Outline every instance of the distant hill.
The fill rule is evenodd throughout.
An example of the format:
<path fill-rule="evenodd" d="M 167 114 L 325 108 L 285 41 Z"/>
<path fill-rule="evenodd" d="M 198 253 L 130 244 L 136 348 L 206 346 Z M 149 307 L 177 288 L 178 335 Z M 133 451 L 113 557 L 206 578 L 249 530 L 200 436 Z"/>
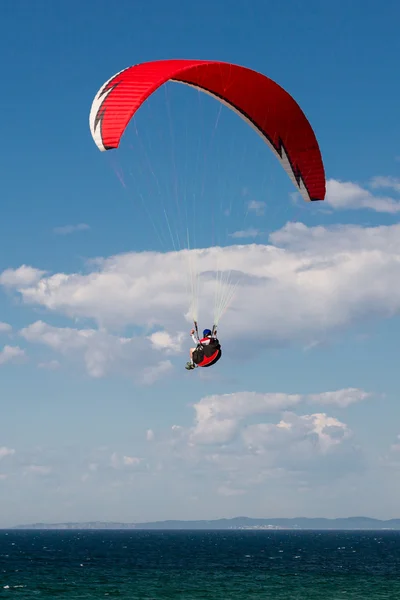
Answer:
<path fill-rule="evenodd" d="M 289 519 L 285 518 L 262 519 L 243 517 L 237 517 L 230 519 L 204 520 L 189 521 L 171 520 L 154 522 L 136 523 L 102 522 L 54 523 L 56 524 L 42 523 L 16 526 L 12 529 L 61 530 L 102 530 L 107 529 L 122 530 L 243 530 L 329 530 L 400 530 L 400 519 L 382 520 L 365 517 L 354 517 L 330 519 L 324 518 L 308 518 L 302 517 Z"/>

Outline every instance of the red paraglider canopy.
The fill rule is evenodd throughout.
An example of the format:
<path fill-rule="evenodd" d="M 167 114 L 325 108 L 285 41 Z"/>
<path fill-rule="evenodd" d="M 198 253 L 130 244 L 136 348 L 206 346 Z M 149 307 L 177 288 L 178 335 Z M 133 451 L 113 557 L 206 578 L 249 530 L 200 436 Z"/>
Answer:
<path fill-rule="evenodd" d="M 162 60 L 144 63 L 129 67 L 115 75 L 101 87 L 93 102 L 90 117 L 90 129 L 95 142 L 101 151 L 117 148 L 121 138 L 131 118 L 150 95 L 167 81 L 173 81 L 194 87 L 213 96 L 236 112 L 259 133 L 275 153 L 302 196 L 307 201 L 324 200 L 326 191 L 324 167 L 317 140 L 309 122 L 298 104 L 282 87 L 262 74 L 242 66 L 216 61 L 184 60 Z"/>

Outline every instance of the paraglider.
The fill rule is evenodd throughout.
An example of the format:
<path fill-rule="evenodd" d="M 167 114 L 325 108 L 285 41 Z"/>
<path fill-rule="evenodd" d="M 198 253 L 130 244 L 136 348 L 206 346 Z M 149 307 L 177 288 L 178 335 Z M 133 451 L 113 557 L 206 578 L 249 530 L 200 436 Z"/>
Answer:
<path fill-rule="evenodd" d="M 122 137 L 129 123 L 139 109 L 154 92 L 164 84 L 171 81 L 194 88 L 214 98 L 237 114 L 257 132 L 276 156 L 304 200 L 308 202 L 324 200 L 326 191 L 325 173 L 319 146 L 313 130 L 303 111 L 290 94 L 271 79 L 260 73 L 242 66 L 218 61 L 194 60 L 181 59 L 153 61 L 130 66 L 110 78 L 100 89 L 93 100 L 89 120 L 92 137 L 100 151 L 107 151 L 118 148 Z M 233 292 L 224 290 L 216 301 L 213 330 L 204 330 L 203 338 L 199 339 L 197 328 L 197 299 L 192 298 L 192 317 L 195 327 L 191 334 L 197 347 L 190 349 L 190 360 L 185 367 L 189 370 L 214 364 L 221 358 L 221 347 L 216 336 L 216 328 L 220 318 L 232 298 Z M 193 297 L 197 294 L 197 281 L 191 265 L 192 289 Z M 145 202 L 151 204 L 151 199 L 146 197 Z M 222 277 L 216 282 L 221 285 Z M 188 243 L 187 250 L 192 251 Z"/>
<path fill-rule="evenodd" d="M 104 84 L 96 95 L 90 113 L 90 131 L 97 146 L 102 152 L 117 148 L 128 124 L 136 112 L 152 93 L 169 80 L 196 88 L 212 96 L 233 110 L 258 132 L 274 152 L 305 201 L 316 201 L 325 199 L 325 177 L 321 154 L 313 129 L 296 101 L 279 85 L 264 75 L 244 67 L 219 61 L 183 60 L 154 61 L 131 66 L 119 72 Z"/>
<path fill-rule="evenodd" d="M 203 337 L 199 339 L 198 327 L 195 321 L 195 327 L 190 333 L 194 342 L 196 347 L 190 349 L 190 360 L 186 365 L 186 370 L 191 370 L 197 367 L 208 367 L 214 365 L 221 357 L 222 352 L 221 350 L 221 346 L 217 337 L 217 332 L 214 325 L 212 330 L 208 329 L 204 329 L 203 333 Z"/>

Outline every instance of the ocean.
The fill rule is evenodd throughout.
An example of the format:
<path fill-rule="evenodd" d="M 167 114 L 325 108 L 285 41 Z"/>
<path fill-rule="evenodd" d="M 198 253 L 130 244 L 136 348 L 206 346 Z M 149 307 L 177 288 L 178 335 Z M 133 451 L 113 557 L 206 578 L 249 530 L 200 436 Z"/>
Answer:
<path fill-rule="evenodd" d="M 0 598 L 19 599 L 31 598 L 89 599 L 112 598 L 136 600 L 318 600 L 368 600 L 383 599 L 400 600 L 400 532 L 240 531 L 32 531 L 0 531 Z"/>

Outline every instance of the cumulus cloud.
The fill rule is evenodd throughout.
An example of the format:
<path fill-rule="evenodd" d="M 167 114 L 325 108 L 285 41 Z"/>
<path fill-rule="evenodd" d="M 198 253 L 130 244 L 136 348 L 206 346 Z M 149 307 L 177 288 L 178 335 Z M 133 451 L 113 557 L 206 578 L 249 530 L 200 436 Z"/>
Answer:
<path fill-rule="evenodd" d="M 253 228 L 249 228 L 245 230 L 240 230 L 230 234 L 230 237 L 238 239 L 243 238 L 243 239 L 248 238 L 254 238 L 259 236 L 263 233 L 258 230 L 258 229 Z"/>
<path fill-rule="evenodd" d="M 329 205 L 336 209 L 369 209 L 381 213 L 397 214 L 400 210 L 400 201 L 384 196 L 376 196 L 368 190 L 356 183 L 350 182 L 344 182 L 333 179 L 327 180 L 327 190 L 325 202 Z M 397 182 L 391 178 L 378 178 L 372 181 L 372 187 L 378 188 L 381 187 L 390 187 L 394 189 L 393 187 Z M 386 185 L 383 184 L 386 179 Z"/>
<path fill-rule="evenodd" d="M 25 351 L 17 346 L 13 346 L 6 345 L 0 352 L 0 365 L 3 365 L 7 363 L 14 362 L 18 361 L 25 356 Z"/>
<path fill-rule="evenodd" d="M 13 288 L 22 289 L 22 288 L 34 285 L 45 275 L 46 271 L 34 268 L 26 265 L 23 265 L 16 269 L 5 269 L 0 275 L 0 285 Z"/>
<path fill-rule="evenodd" d="M 52 360 L 38 363 L 38 368 L 53 371 L 58 370 L 61 366 L 59 361 L 54 359 Z"/>
<path fill-rule="evenodd" d="M 258 216 L 263 216 L 265 213 L 266 203 L 262 201 L 259 201 L 253 200 L 248 203 L 248 211 L 254 213 Z"/>
<path fill-rule="evenodd" d="M 400 192 L 400 178 L 389 176 L 376 176 L 370 181 L 370 186 L 375 189 L 384 188 L 391 189 L 397 192 Z"/>
<path fill-rule="evenodd" d="M 130 466 L 135 466 L 139 465 L 142 461 L 142 459 L 135 457 L 127 456 L 123 456 L 122 459 L 124 465 L 127 466 L 132 467 Z"/>
<path fill-rule="evenodd" d="M 9 456 L 11 456 L 15 454 L 15 450 L 11 448 L 9 448 L 5 446 L 0 446 L 0 460 L 1 460 Z"/>
<path fill-rule="evenodd" d="M 31 474 L 35 475 L 42 476 L 50 475 L 52 472 L 52 468 L 49 466 L 32 464 L 25 467 L 25 474 Z"/>
<path fill-rule="evenodd" d="M 391 445 L 390 450 L 393 452 L 400 453 L 400 435 L 397 435 L 396 441 L 395 443 Z"/>
<path fill-rule="evenodd" d="M 80 329 L 50 326 L 42 321 L 38 321 L 20 331 L 20 335 L 30 342 L 44 344 L 72 361 L 79 362 L 83 359 L 88 373 L 91 377 L 100 378 L 111 372 L 119 372 L 139 377 L 144 383 L 151 383 L 170 369 L 169 361 L 155 361 L 154 366 L 142 368 L 147 362 L 151 362 L 152 354 L 151 341 L 139 337 L 135 338 L 119 337 L 94 329 Z"/>
<path fill-rule="evenodd" d="M 0 334 L 5 333 L 9 333 L 12 331 L 12 327 L 8 323 L 2 322 L 0 322 Z"/>
<path fill-rule="evenodd" d="M 64 449 L 64 454 L 53 455 L 49 448 L 26 449 L 26 456 L 13 466 L 17 468 L 11 473 L 15 487 L 20 497 L 25 484 L 30 486 L 37 477 L 41 481 L 34 491 L 40 495 L 44 486 L 54 506 L 54 494 L 63 503 L 79 496 L 81 504 L 74 506 L 75 514 L 88 503 L 88 514 L 92 514 L 94 498 L 104 498 L 108 505 L 116 500 L 116 495 L 122 487 L 127 501 L 123 520 L 131 519 L 131 500 L 135 501 L 135 509 L 145 514 L 148 498 L 162 493 L 174 507 L 179 503 L 180 518 L 189 499 L 196 497 L 205 511 L 196 515 L 200 518 L 216 511 L 244 510 L 258 512 L 267 498 L 271 508 L 271 497 L 275 495 L 275 513 L 283 514 L 287 496 L 293 497 L 293 511 L 298 508 L 297 490 L 305 494 L 309 486 L 315 494 L 327 485 L 326 499 L 340 478 L 357 471 L 357 455 L 352 444 L 352 432 L 343 419 L 313 407 L 322 404 L 338 409 L 358 399 L 362 401 L 367 393 L 350 387 L 348 390 L 326 391 L 319 394 L 297 394 L 246 392 L 209 396 L 193 404 L 193 425 L 175 425 L 154 437 L 153 429 L 148 429 L 145 436 L 119 442 L 117 451 L 110 447 Z M 66 520 L 65 505 L 60 508 L 61 520 Z M 5 459 L 12 452 L 0 449 Z M 246 496 L 245 506 L 240 500 Z"/>
<path fill-rule="evenodd" d="M 194 405 L 196 416 L 196 423 L 191 432 L 191 441 L 198 444 L 227 443 L 233 438 L 237 431 L 239 423 L 243 418 L 253 415 L 277 412 L 285 407 L 297 405 L 301 400 L 301 395 L 277 394 L 264 394 L 253 392 L 238 392 L 233 394 L 215 395 L 204 397 Z"/>
<path fill-rule="evenodd" d="M 256 488 L 274 479 L 274 487 L 278 485 L 303 486 L 308 482 L 315 486 L 330 484 L 333 480 L 362 469 L 362 453 L 352 444 L 353 432 L 343 420 L 319 410 L 298 414 L 301 405 L 325 404 L 334 407 L 347 406 L 358 399 L 362 401 L 367 395 L 364 391 L 351 389 L 317 394 L 251 393 L 245 392 L 206 397 L 194 404 L 195 418 L 192 427 L 173 426 L 170 439 L 156 442 L 161 457 L 161 469 L 168 469 L 169 462 L 181 470 L 185 467 L 202 478 L 206 478 L 209 484 L 219 482 L 214 487 L 216 494 L 232 498 L 251 493 Z"/>
<path fill-rule="evenodd" d="M 171 320 L 171 312 L 176 323 L 176 310 L 180 315 L 188 310 L 188 300 L 185 274 L 188 273 L 188 252 L 160 254 L 148 252 L 120 255 L 101 261 L 97 261 L 93 271 L 88 275 L 58 273 L 49 277 L 42 277 L 38 283 L 27 288 L 19 284 L 18 271 L 9 270 L 0 275 L 0 283 L 6 282 L 21 293 L 23 299 L 26 303 L 42 305 L 50 310 L 61 312 L 72 318 L 83 318 L 96 319 L 99 323 L 120 325 L 131 324 L 151 326 Z M 210 264 L 209 272 L 215 264 L 213 257 L 214 249 L 197 252 L 199 260 L 204 255 L 203 266 Z M 37 277 L 43 272 L 33 269 Z M 211 282 L 207 287 L 213 287 Z"/>
<path fill-rule="evenodd" d="M 131 468 L 139 466 L 142 462 L 142 458 L 135 457 L 126 455 L 120 455 L 115 451 L 111 456 L 110 460 L 111 466 L 115 469 L 119 470 L 117 469 Z"/>
<path fill-rule="evenodd" d="M 400 313 L 400 246 L 400 225 L 364 228 L 356 226 L 308 227 L 301 223 L 290 223 L 270 235 L 270 244 L 233 245 L 228 247 L 166 253 L 145 252 L 124 254 L 96 261 L 88 274 L 60 273 L 49 275 L 38 269 L 24 267 L 14 270 L 10 269 L 0 274 L 0 282 L 20 295 L 25 304 L 44 308 L 75 320 L 97 322 L 98 328 L 53 328 L 41 321 L 31 324 L 22 331 L 23 337 L 32 343 L 44 343 L 56 352 L 81 355 L 91 376 L 101 376 L 135 359 L 140 367 L 143 381 L 151 382 L 156 376 L 170 371 L 173 357 L 183 351 L 187 334 L 191 296 L 186 292 L 190 282 L 189 259 L 197 265 L 201 318 L 206 324 L 213 321 L 217 279 L 236 286 L 231 308 L 222 317 L 224 357 L 235 356 L 235 339 L 240 336 L 248 346 L 246 354 L 275 345 L 300 343 L 315 352 L 321 347 L 321 338 L 367 318 L 389 317 Z M 114 335 L 114 331 L 124 331 L 124 327 L 133 327 L 139 332 L 134 336 Z"/>
<path fill-rule="evenodd" d="M 374 313 L 378 310 L 390 314 L 393 308 L 400 309 L 399 295 L 393 287 L 393 282 L 400 271 L 400 226 L 365 228 L 355 226 L 337 227 L 308 227 L 300 223 L 290 223 L 270 236 L 271 245 L 250 245 L 192 251 L 197 263 L 201 281 L 200 301 L 205 313 L 213 310 L 215 291 L 215 277 L 231 275 L 231 279 L 239 282 L 234 304 L 236 325 L 242 332 L 257 329 L 263 337 L 269 330 L 273 337 L 286 338 L 289 331 L 291 336 L 310 329 L 317 330 L 352 321 L 357 311 Z M 159 254 L 144 252 L 112 257 L 104 261 L 99 269 L 86 275 L 70 274 L 57 274 L 42 278 L 35 285 L 20 287 L 17 276 L 13 284 L 26 303 L 35 304 L 74 318 L 96 319 L 100 324 L 122 326 L 131 324 L 150 327 L 158 324 L 167 330 L 178 323 L 182 324 L 182 315 L 186 314 L 189 303 L 186 292 L 187 252 Z"/>
<path fill-rule="evenodd" d="M 172 371 L 173 367 L 172 363 L 168 360 L 164 360 L 153 366 L 143 368 L 142 370 L 140 380 L 145 384 L 150 385 L 155 382 L 161 378 L 165 375 Z"/>
<path fill-rule="evenodd" d="M 231 487 L 228 485 L 222 485 L 218 487 L 217 492 L 219 495 L 227 497 L 236 496 L 240 496 L 246 494 L 246 490 Z"/>
<path fill-rule="evenodd" d="M 369 398 L 371 398 L 372 394 L 363 390 L 356 388 L 346 388 L 346 389 L 307 395 L 305 397 L 306 401 L 317 404 L 326 405 L 337 406 L 342 408 L 350 406 L 352 404 L 360 402 Z"/>
<path fill-rule="evenodd" d="M 154 348 L 166 352 L 167 354 L 172 353 L 179 353 L 182 349 L 183 342 L 185 334 L 181 333 L 173 337 L 166 331 L 157 331 L 150 335 L 149 338 Z"/>
<path fill-rule="evenodd" d="M 68 225 L 54 228 L 53 230 L 55 234 L 60 235 L 68 235 L 76 232 L 89 230 L 90 226 L 84 223 L 79 223 L 81 224 L 73 225 Z"/>
<path fill-rule="evenodd" d="M 242 434 L 244 441 L 249 449 L 263 451 L 282 449 L 286 451 L 295 445 L 296 453 L 306 446 L 307 452 L 314 452 L 316 444 L 323 454 L 350 436 L 350 431 L 346 424 L 323 413 L 308 414 L 300 416 L 290 412 L 286 412 L 282 420 L 276 424 L 266 423 L 251 425 L 245 428 Z"/>
<path fill-rule="evenodd" d="M 195 424 L 190 433 L 190 440 L 197 444 L 219 444 L 231 442 L 237 432 L 242 421 L 252 416 L 278 413 L 297 406 L 301 403 L 326 405 L 341 407 L 346 407 L 354 403 L 363 401 L 372 395 L 358 388 L 349 388 L 317 394 L 300 394 L 241 392 L 221 395 L 206 396 L 193 406 L 196 415 Z"/>
<path fill-rule="evenodd" d="M 160 434 L 148 450 L 148 460 L 150 471 L 170 474 L 186 472 L 214 490 L 216 495 L 234 499 L 246 494 L 252 495 L 253 490 L 274 480 L 274 485 L 305 486 L 307 481 L 318 487 L 361 468 L 361 453 L 352 445 L 353 432 L 343 420 L 322 410 L 308 410 L 301 412 L 301 406 L 306 407 L 318 404 L 339 408 L 349 405 L 357 399 L 361 402 L 367 395 L 364 391 L 351 388 L 318 394 L 297 394 L 242 392 L 230 394 L 208 396 L 193 404 L 194 420 L 192 426 L 173 425 L 169 434 Z"/>
<path fill-rule="evenodd" d="M 146 433 L 146 440 L 149 441 L 153 441 L 155 439 L 155 435 L 153 430 L 149 429 L 148 429 Z"/>

